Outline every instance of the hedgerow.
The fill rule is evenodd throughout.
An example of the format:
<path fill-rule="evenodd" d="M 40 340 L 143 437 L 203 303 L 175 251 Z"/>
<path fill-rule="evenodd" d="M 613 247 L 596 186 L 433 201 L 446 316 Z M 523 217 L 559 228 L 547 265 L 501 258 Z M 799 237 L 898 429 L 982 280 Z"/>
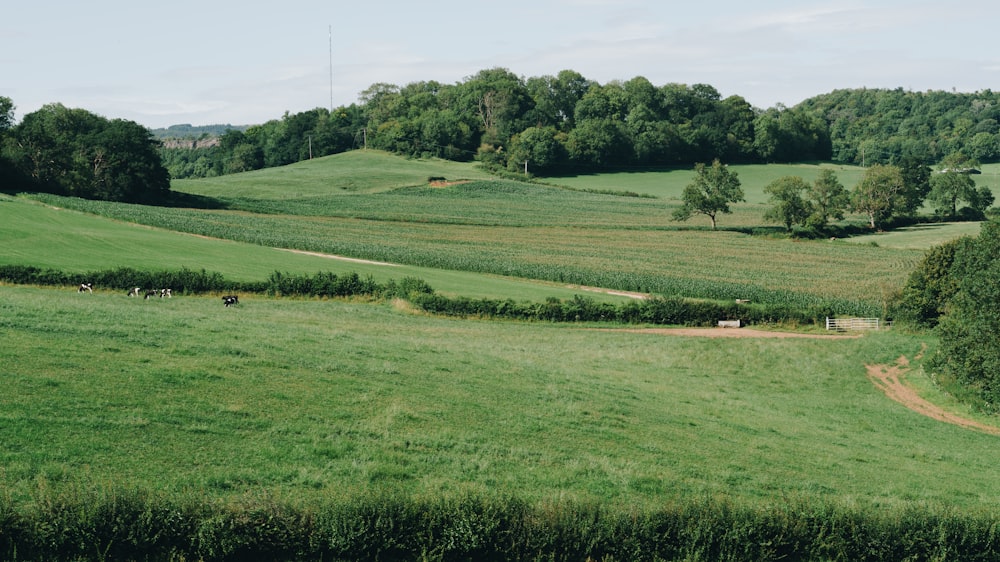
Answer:
<path fill-rule="evenodd" d="M 305 504 L 260 496 L 210 503 L 192 496 L 155 495 L 141 491 L 104 488 L 96 490 L 42 491 L 29 503 L 0 498 L 0 557 L 7 560 L 55 561 L 60 560 L 228 561 L 369 560 L 486 561 L 527 560 L 679 561 L 840 560 L 864 561 L 933 560 L 996 560 L 1000 553 L 998 514 L 984 511 L 971 512 L 923 505 L 882 508 L 789 500 L 778 505 L 737 503 L 721 499 L 672 500 L 655 509 L 637 509 L 568 501 L 536 502 L 504 495 L 419 498 L 380 491 L 361 497 Z"/>
<path fill-rule="evenodd" d="M 636 324 L 711 326 L 722 320 L 740 320 L 746 324 L 770 324 L 779 323 L 812 324 L 821 323 L 827 316 L 834 316 L 834 311 L 828 307 L 795 308 L 783 305 L 753 304 L 695 300 L 672 297 L 655 297 L 616 304 L 601 302 L 578 295 L 568 300 L 551 298 L 541 303 L 536 302 L 460 297 L 451 298 L 435 293 L 423 293 L 410 296 L 413 303 L 427 312 L 451 316 L 562 322 L 610 322 Z"/>

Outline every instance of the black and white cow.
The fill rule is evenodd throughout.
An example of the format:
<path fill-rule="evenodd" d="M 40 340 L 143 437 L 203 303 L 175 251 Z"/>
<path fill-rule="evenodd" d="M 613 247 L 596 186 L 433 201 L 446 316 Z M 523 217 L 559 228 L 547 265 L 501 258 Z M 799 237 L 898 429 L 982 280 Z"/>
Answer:
<path fill-rule="evenodd" d="M 128 295 L 130 297 L 138 297 L 142 289 L 138 287 L 134 287 L 129 290 Z"/>
<path fill-rule="evenodd" d="M 81 284 L 78 290 L 79 293 L 87 292 L 92 293 L 93 291 L 93 283 L 81 283 Z"/>
<path fill-rule="evenodd" d="M 144 299 L 148 299 L 157 295 L 157 291 L 155 290 L 150 290 L 145 293 L 144 298 Z"/>
<path fill-rule="evenodd" d="M 172 298 L 171 292 L 171 288 L 165 288 L 160 290 L 160 295 L 159 293 L 160 298 Z"/>
<path fill-rule="evenodd" d="M 226 307 L 228 307 L 239 304 L 238 296 L 234 295 L 229 295 L 221 297 Z"/>

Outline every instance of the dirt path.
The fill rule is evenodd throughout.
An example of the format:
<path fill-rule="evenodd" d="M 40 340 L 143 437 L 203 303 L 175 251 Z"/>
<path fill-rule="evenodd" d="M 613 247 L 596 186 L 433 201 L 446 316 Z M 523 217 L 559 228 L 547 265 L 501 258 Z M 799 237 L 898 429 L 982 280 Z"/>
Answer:
<path fill-rule="evenodd" d="M 866 365 L 868 376 L 875 386 L 884 392 L 890 399 L 894 400 L 916 412 L 936 420 L 957 425 L 966 428 L 994 435 L 1000 435 L 1000 428 L 964 418 L 956 414 L 948 412 L 920 397 L 913 388 L 905 384 L 903 378 L 909 370 L 909 362 L 905 356 L 901 356 L 894 365 Z"/>
<path fill-rule="evenodd" d="M 743 328 L 617 328 L 598 329 L 604 331 L 656 334 L 670 336 L 704 337 L 715 338 L 793 338 L 816 339 L 851 339 L 861 337 L 860 335 L 822 334 L 800 333 L 769 331 Z"/>
<path fill-rule="evenodd" d="M 278 248 L 284 251 L 300 254 L 339 260 L 344 261 L 376 265 L 397 267 L 398 264 L 353 258 L 348 257 L 301 250 Z"/>

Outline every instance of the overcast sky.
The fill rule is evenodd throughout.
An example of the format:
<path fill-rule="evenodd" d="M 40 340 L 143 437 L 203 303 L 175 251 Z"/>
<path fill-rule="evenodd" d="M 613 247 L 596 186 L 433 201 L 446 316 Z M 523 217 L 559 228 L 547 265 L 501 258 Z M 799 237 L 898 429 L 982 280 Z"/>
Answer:
<path fill-rule="evenodd" d="M 567 68 L 601 83 L 644 76 L 655 85 L 709 83 L 725 97 L 738 94 L 757 107 L 792 106 L 809 97 L 842 88 L 895 88 L 968 92 L 1000 88 L 1000 50 L 996 41 L 1000 12 L 998 0 L 905 1 L 822 0 L 684 0 L 438 0 L 427 2 L 408 0 L 172 0 L 166 3 L 131 0 L 13 0 L 0 9 L 0 95 L 13 99 L 18 120 L 47 103 L 57 102 L 112 118 L 131 119 L 154 129 L 175 124 L 254 124 L 330 104 L 337 106 L 358 102 L 358 93 L 377 82 L 401 85 L 426 80 L 455 84 L 485 68 L 503 67 L 523 77 L 554 75 Z"/>

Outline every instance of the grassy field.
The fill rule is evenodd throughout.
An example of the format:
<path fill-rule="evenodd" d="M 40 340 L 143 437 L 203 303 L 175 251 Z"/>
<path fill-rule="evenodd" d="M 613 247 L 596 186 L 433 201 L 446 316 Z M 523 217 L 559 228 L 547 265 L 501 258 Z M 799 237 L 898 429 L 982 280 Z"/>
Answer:
<path fill-rule="evenodd" d="M 543 300 L 550 297 L 566 299 L 580 293 L 578 289 L 559 284 L 414 266 L 335 259 L 286 251 L 244 242 L 198 236 L 109 219 L 89 214 L 42 205 L 27 199 L 0 195 L 0 240 L 4 241 L 0 254 L 0 265 L 30 265 L 75 273 L 126 267 L 154 271 L 186 268 L 221 273 L 228 279 L 240 281 L 260 281 L 275 271 L 304 274 L 328 271 L 339 274 L 355 272 L 364 277 L 370 276 L 380 283 L 410 277 L 422 278 L 440 293 L 478 298 L 512 298 L 516 300 Z M 594 299 L 620 301 L 623 297 L 588 291 Z"/>
<path fill-rule="evenodd" d="M 223 497 L 263 488 L 286 497 L 344 497 L 386 488 L 421 495 L 517 492 L 533 499 L 560 498 L 649 506 L 671 499 L 706 495 L 769 503 L 791 496 L 883 506 L 916 502 L 968 506 L 992 505 L 1000 499 L 1000 484 L 991 470 L 1000 460 L 991 436 L 934 421 L 890 401 L 865 377 L 865 363 L 886 363 L 919 353 L 924 339 L 888 333 L 847 340 L 708 339 L 590 329 L 586 326 L 476 322 L 424 317 L 388 306 L 294 300 L 248 299 L 238 308 L 226 309 L 212 297 L 144 301 L 115 294 L 86 294 L 50 289 L 2 287 L 0 303 L 5 392 L 0 397 L 0 480 L 7 492 L 26 497 L 43 484 L 112 482 Z"/>
<path fill-rule="evenodd" d="M 375 152 L 353 152 L 294 165 L 313 181 L 300 184 L 294 197 L 279 194 L 288 169 L 268 170 L 252 174 L 178 183 L 178 188 L 198 197 L 212 197 L 222 209 L 159 208 L 47 198 L 48 203 L 164 229 L 270 247 L 289 248 L 441 270 L 470 272 L 535 279 L 564 284 L 600 286 L 620 290 L 714 298 L 744 298 L 805 303 L 831 298 L 844 314 L 881 314 L 887 296 L 900 286 L 926 248 L 844 244 L 825 241 L 799 242 L 769 237 L 762 219 L 763 203 L 744 203 L 719 221 L 723 228 L 741 228 L 710 233 L 697 219 L 681 224 L 668 218 L 676 203 L 663 193 L 654 198 L 627 197 L 503 181 L 485 180 L 442 188 L 428 187 L 425 165 Z M 756 182 L 746 182 L 746 192 L 761 194 L 767 168 L 750 166 L 739 169 Z M 456 178 L 473 176 L 466 164 L 435 163 L 440 176 Z M 358 175 L 371 168 L 385 169 L 386 178 L 361 180 Z M 336 188 L 342 184 L 357 185 L 367 181 L 364 193 Z M 781 176 L 798 167 L 782 166 L 769 174 Z M 937 238 L 924 238 L 924 245 L 952 234 L 943 229 Z M 413 183 L 400 188 L 401 177 Z M 747 234 L 763 228 L 764 236 Z M 804 166 L 814 174 L 819 166 Z"/>
<path fill-rule="evenodd" d="M 763 510 L 786 504 L 859 507 L 871 513 L 989 513 L 1000 499 L 996 437 L 930 419 L 887 398 L 866 376 L 866 366 L 910 358 L 909 379 L 922 396 L 967 418 L 998 425 L 941 393 L 920 366 L 937 345 L 933 337 L 896 330 L 846 339 L 708 338 L 622 330 L 622 326 L 460 320 L 419 314 L 402 301 L 375 303 L 243 295 L 239 307 L 225 308 L 215 295 L 178 295 L 171 299 L 129 299 L 120 291 L 0 286 L 0 379 L 0 523 L 6 505 L 47 506 L 61 491 L 138 489 L 206 502 L 245 502 L 254 510 L 261 495 L 297 503 L 350 502 L 387 493 L 409 498 L 518 497 L 541 507 L 566 502 L 607 506 L 620 513 L 719 498 Z M 572 189 L 489 179 L 467 164 L 412 161 L 359 151 L 271 171 L 175 184 L 203 208 L 111 204 L 40 195 L 0 196 L 0 264 L 33 265 L 80 273 L 106 268 L 206 269 L 243 281 L 263 280 L 271 273 L 357 272 L 380 281 L 417 276 L 447 295 L 538 300 L 578 295 L 581 285 L 718 298 L 815 299 L 879 311 L 929 246 L 976 230 L 974 225 L 931 225 L 872 239 L 796 241 L 760 228 L 762 184 L 795 168 L 814 174 L 819 166 L 739 168 L 749 200 L 721 222 L 740 228 L 715 232 L 669 220 L 680 171 L 604 178 Z M 293 253 L 288 248 L 397 264 L 372 264 Z M 443 188 L 426 185 L 429 176 L 476 180 Z M 632 198 L 606 193 L 609 187 L 654 195 Z"/>

